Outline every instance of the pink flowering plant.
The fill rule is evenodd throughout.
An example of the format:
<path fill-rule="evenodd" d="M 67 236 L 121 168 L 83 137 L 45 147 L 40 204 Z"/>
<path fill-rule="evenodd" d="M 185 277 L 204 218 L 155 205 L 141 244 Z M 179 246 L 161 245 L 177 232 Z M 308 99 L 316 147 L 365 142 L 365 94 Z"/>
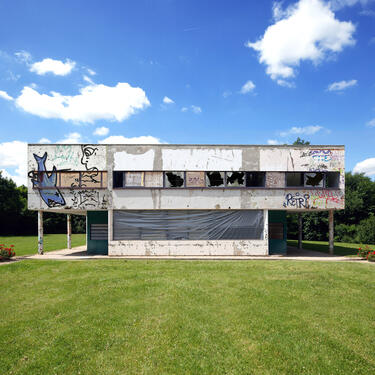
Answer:
<path fill-rule="evenodd" d="M 362 258 L 371 261 L 375 261 L 375 251 L 372 249 L 367 245 L 366 244 L 363 248 L 359 248 L 358 251 L 357 255 Z"/>
<path fill-rule="evenodd" d="M 14 245 L 10 245 L 10 247 L 6 247 L 4 244 L 0 244 L 0 260 L 8 260 L 16 255 L 14 247 Z"/>

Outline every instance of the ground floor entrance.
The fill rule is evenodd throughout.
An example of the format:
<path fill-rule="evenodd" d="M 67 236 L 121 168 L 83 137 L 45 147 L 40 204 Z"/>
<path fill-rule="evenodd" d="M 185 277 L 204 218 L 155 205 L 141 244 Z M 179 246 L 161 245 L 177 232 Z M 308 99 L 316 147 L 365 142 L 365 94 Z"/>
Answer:
<path fill-rule="evenodd" d="M 287 228 L 286 211 L 276 211 L 268 211 L 269 235 L 269 255 L 281 254 L 285 255 L 287 250 Z"/>
<path fill-rule="evenodd" d="M 108 211 L 87 211 L 87 254 L 95 254 L 108 255 Z"/>

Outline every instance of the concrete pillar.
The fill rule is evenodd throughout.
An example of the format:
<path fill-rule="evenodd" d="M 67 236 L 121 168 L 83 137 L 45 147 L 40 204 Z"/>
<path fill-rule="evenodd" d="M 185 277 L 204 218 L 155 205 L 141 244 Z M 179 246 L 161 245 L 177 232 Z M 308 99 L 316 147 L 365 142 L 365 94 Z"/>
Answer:
<path fill-rule="evenodd" d="M 263 238 L 266 242 L 266 250 L 265 254 L 268 255 L 269 255 L 269 220 L 268 218 L 269 214 L 268 210 L 264 210 L 263 212 L 264 218 L 264 225 L 263 234 Z"/>
<path fill-rule="evenodd" d="M 333 210 L 329 210 L 329 249 L 329 254 L 333 255 L 334 253 L 334 212 Z"/>
<path fill-rule="evenodd" d="M 298 213 L 298 249 L 302 249 L 303 229 L 303 225 L 302 214 L 300 213 Z"/>
<path fill-rule="evenodd" d="M 38 254 L 42 255 L 44 253 L 43 246 L 43 242 L 44 238 L 43 233 L 43 211 L 38 210 Z"/>
<path fill-rule="evenodd" d="M 67 216 L 67 248 L 70 249 L 71 249 L 71 241 L 72 229 L 71 220 L 71 216 L 69 213 Z"/>
<path fill-rule="evenodd" d="M 111 245 L 110 247 L 111 242 L 113 239 L 113 211 L 114 210 L 110 209 L 108 211 L 108 255 L 111 255 Z"/>

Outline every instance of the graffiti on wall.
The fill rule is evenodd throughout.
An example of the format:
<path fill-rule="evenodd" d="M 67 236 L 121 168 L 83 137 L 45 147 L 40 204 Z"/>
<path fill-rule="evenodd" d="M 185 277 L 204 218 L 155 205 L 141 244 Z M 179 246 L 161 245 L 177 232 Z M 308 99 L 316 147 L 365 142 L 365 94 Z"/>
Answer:
<path fill-rule="evenodd" d="M 107 185 L 107 176 L 106 172 L 101 172 L 104 154 L 101 146 L 91 145 L 74 146 L 60 145 L 54 148 L 51 156 L 38 146 L 36 153 L 33 153 L 37 166 L 30 164 L 31 171 L 28 173 L 34 188 L 38 189 L 38 192 L 44 203 L 50 208 L 63 207 L 67 209 L 72 207 L 79 209 L 101 208 L 104 209 L 108 207 L 108 194 L 99 189 Z M 69 191 L 64 190 L 64 196 L 60 189 L 70 187 Z M 69 168 L 60 169 L 61 165 Z M 73 171 L 68 167 L 75 168 Z M 78 168 L 81 172 L 76 171 Z M 40 155 L 44 152 L 43 156 Z"/>
<path fill-rule="evenodd" d="M 108 197 L 105 193 L 101 198 L 99 190 L 76 190 L 72 189 L 70 192 L 72 201 L 72 207 L 76 209 L 82 209 L 99 208 L 104 209 L 108 208 Z"/>
<path fill-rule="evenodd" d="M 46 203 L 48 207 L 52 207 L 61 206 L 65 205 L 65 200 L 59 189 L 56 187 L 57 179 L 57 171 L 55 165 L 50 175 L 46 170 L 45 164 L 47 157 L 47 152 L 45 152 L 43 156 L 39 156 L 35 154 L 33 154 L 38 166 L 37 172 L 33 171 L 30 172 L 29 175 L 33 184 L 33 187 L 37 188 L 42 199 Z"/>
<path fill-rule="evenodd" d="M 309 202 L 310 194 L 306 193 L 301 193 L 297 192 L 295 193 L 289 193 L 285 195 L 285 201 L 284 199 L 283 207 L 288 208 L 295 208 L 299 209 L 304 208 L 309 208 Z"/>
<path fill-rule="evenodd" d="M 344 208 L 344 195 L 341 191 L 337 190 L 312 190 L 309 192 L 303 192 L 287 193 L 284 198 L 283 207 L 293 209 L 317 209 L 340 208 Z"/>

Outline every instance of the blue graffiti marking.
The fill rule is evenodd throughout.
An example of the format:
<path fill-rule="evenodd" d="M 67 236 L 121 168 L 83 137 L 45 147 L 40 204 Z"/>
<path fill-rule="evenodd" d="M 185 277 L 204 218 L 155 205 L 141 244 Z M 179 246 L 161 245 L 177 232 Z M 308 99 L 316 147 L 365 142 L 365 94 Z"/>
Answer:
<path fill-rule="evenodd" d="M 32 179 L 33 187 L 39 189 L 39 193 L 44 202 L 50 207 L 60 206 L 66 204 L 65 200 L 58 188 L 56 187 L 57 179 L 57 173 L 55 165 L 53 168 L 52 173 L 48 174 L 45 164 L 47 157 L 47 153 L 46 151 L 42 157 L 35 154 L 33 154 L 36 161 L 38 165 L 38 172 L 37 176 L 34 175 Z"/>

